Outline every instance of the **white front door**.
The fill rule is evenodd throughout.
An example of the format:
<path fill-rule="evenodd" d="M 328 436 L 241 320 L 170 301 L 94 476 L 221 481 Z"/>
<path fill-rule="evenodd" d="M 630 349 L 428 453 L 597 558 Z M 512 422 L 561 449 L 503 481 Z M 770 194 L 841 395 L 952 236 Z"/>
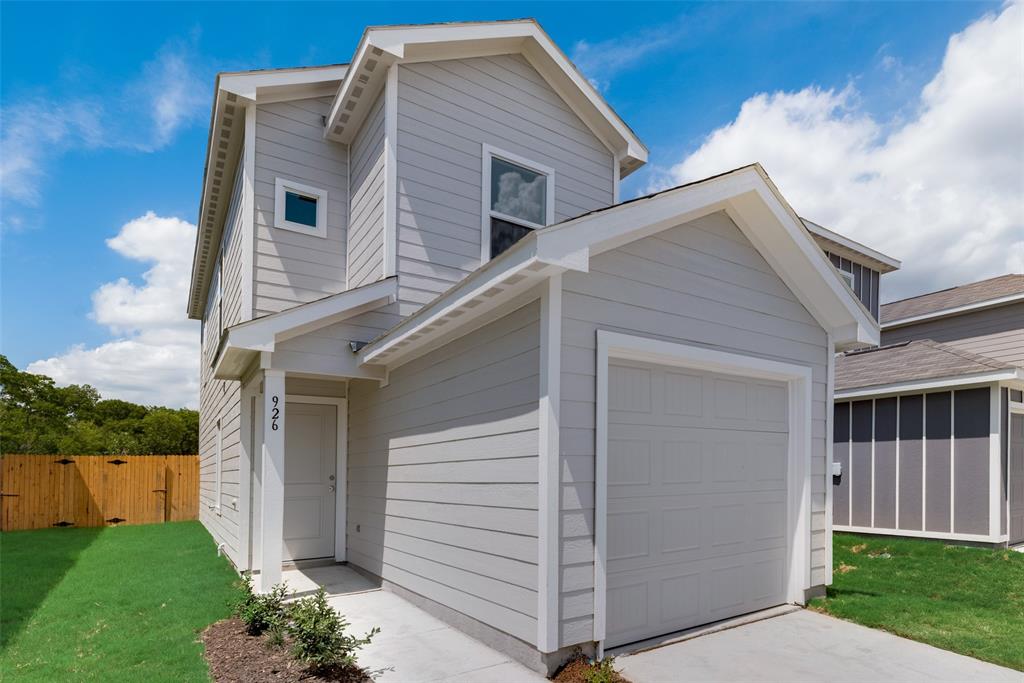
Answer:
<path fill-rule="evenodd" d="M 332 557 L 335 553 L 337 433 L 337 409 L 336 405 L 303 403 L 288 401 L 286 409 L 287 428 L 285 433 L 284 528 L 283 561 Z"/>
<path fill-rule="evenodd" d="M 609 647 L 642 640 L 786 602 L 788 394 L 784 383 L 686 369 L 616 360 L 610 364 L 608 378 L 607 491 L 607 643 Z"/>

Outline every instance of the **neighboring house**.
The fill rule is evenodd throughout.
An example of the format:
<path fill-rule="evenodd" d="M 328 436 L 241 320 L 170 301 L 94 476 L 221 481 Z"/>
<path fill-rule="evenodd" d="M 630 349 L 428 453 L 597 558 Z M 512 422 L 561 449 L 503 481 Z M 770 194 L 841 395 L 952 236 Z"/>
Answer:
<path fill-rule="evenodd" d="M 760 167 L 753 165 L 627 202 L 619 201 L 619 181 L 647 161 L 647 149 L 534 21 L 368 28 L 349 65 L 220 74 L 217 81 L 188 314 L 203 321 L 201 406 L 202 520 L 238 570 L 253 570 L 263 590 L 280 580 L 282 562 L 321 558 L 347 562 L 479 638 L 540 670 L 551 670 L 577 645 L 589 649 L 620 645 L 782 603 L 801 603 L 831 582 L 830 425 L 834 351 L 878 344 L 878 327 Z"/>
<path fill-rule="evenodd" d="M 1024 283 L 1024 275 L 1012 274 L 886 304 L 881 307 L 882 347 L 846 353 L 836 361 L 834 459 L 842 470 L 833 495 L 835 529 L 966 541 L 997 545 L 1024 544 Z"/>

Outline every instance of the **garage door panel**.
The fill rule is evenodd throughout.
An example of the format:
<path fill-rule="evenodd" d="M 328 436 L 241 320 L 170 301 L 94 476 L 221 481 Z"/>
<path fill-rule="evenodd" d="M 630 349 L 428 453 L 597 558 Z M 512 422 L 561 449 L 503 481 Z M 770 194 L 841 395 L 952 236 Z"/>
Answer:
<path fill-rule="evenodd" d="M 609 368 L 607 642 L 609 646 L 640 640 L 784 602 L 787 540 L 787 391 L 784 384 L 638 363 L 614 364 Z"/>
<path fill-rule="evenodd" d="M 609 629 L 609 646 L 643 639 L 730 617 L 736 614 L 769 607 L 778 604 L 778 593 L 783 590 L 785 554 L 776 549 L 762 552 L 749 557 L 732 556 L 688 563 L 682 566 L 675 563 L 610 575 L 607 590 L 608 615 L 616 615 L 616 629 L 614 635 Z"/>

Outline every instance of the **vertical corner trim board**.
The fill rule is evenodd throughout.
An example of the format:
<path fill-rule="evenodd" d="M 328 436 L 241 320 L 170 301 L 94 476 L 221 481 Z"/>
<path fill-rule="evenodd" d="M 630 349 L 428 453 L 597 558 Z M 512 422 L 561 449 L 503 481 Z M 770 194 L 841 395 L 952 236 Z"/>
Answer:
<path fill-rule="evenodd" d="M 904 531 L 912 535 L 978 539 L 1001 533 L 1000 529 L 989 529 L 989 497 L 998 493 L 989 490 L 990 387 L 984 387 L 838 402 L 834 405 L 833 460 L 840 465 L 842 476 L 834 480 L 833 501 L 834 526 L 843 529 L 895 532 Z"/>

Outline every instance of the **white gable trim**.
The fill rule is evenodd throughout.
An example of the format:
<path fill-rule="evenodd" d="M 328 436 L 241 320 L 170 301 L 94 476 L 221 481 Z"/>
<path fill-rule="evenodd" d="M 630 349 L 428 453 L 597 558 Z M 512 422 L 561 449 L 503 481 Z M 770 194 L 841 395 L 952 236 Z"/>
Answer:
<path fill-rule="evenodd" d="M 860 259 L 867 261 L 869 266 L 884 273 L 899 269 L 902 265 L 900 261 L 868 247 L 844 236 L 806 219 L 802 219 L 803 224 L 812 234 L 842 247 L 853 254 L 859 255 L 850 260 Z"/>
<path fill-rule="evenodd" d="M 755 165 L 639 200 L 624 203 L 544 229 L 532 231 L 512 247 L 362 350 L 361 362 L 380 364 L 392 368 L 409 359 L 430 340 L 439 339 L 546 277 L 565 270 L 588 272 L 590 255 L 603 252 L 715 212 L 726 211 L 800 301 L 831 336 L 839 349 L 879 344 L 878 324 L 840 279 L 835 277 L 833 268 L 794 213 L 781 200 L 759 166 Z"/>
<path fill-rule="evenodd" d="M 374 27 L 365 32 L 344 80 L 339 87 L 326 122 L 325 136 L 345 143 L 354 135 L 380 87 L 388 67 L 395 63 L 409 63 L 513 53 L 522 54 L 609 150 L 621 157 L 620 173 L 625 176 L 647 161 L 649 151 L 584 76 L 579 72 L 534 20 L 516 20 L 412 26 Z"/>
<path fill-rule="evenodd" d="M 755 164 L 650 197 L 628 202 L 539 231 L 537 253 L 541 259 L 563 258 L 588 247 L 591 255 L 601 253 L 718 211 L 726 212 L 810 313 L 834 339 L 840 349 L 879 344 L 879 330 L 876 321 L 839 278 L 835 277 L 833 268 L 800 220 L 773 186 L 761 167 Z"/>

